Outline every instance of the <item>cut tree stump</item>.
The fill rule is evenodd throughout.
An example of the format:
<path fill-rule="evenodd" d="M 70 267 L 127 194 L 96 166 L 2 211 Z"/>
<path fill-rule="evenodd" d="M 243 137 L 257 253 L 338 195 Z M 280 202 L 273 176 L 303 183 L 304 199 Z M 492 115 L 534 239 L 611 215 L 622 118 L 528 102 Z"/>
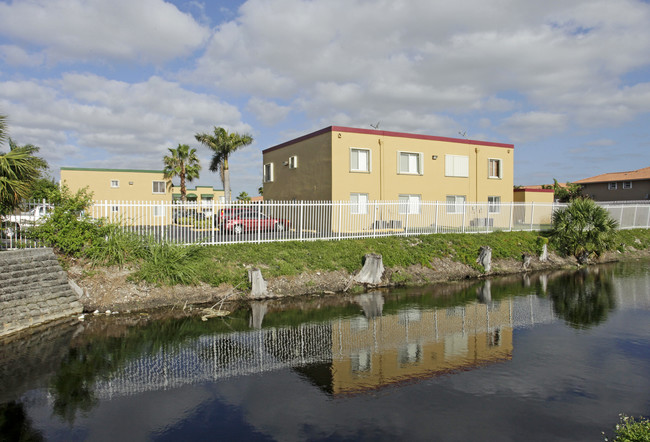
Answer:
<path fill-rule="evenodd" d="M 479 250 L 479 256 L 475 262 L 483 266 L 486 273 L 489 273 L 491 268 L 491 257 L 492 251 L 491 247 L 487 246 L 482 246 Z"/>
<path fill-rule="evenodd" d="M 354 278 L 355 281 L 359 283 L 376 285 L 380 283 L 384 270 L 382 255 L 378 254 L 366 254 L 364 258 L 364 265 L 360 272 Z"/>
<path fill-rule="evenodd" d="M 523 262 L 522 263 L 522 269 L 527 270 L 530 268 L 531 260 L 532 260 L 532 256 L 526 253 L 524 253 L 523 255 L 522 253 L 522 258 Z"/>
<path fill-rule="evenodd" d="M 249 281 L 251 284 L 251 292 L 250 297 L 255 299 L 256 298 L 264 298 L 268 296 L 267 286 L 267 282 L 263 279 L 260 268 L 252 268 L 248 270 Z"/>
<path fill-rule="evenodd" d="M 542 262 L 546 262 L 548 259 L 548 249 L 547 244 L 544 244 L 542 248 L 542 251 L 539 257 L 539 261 Z"/>

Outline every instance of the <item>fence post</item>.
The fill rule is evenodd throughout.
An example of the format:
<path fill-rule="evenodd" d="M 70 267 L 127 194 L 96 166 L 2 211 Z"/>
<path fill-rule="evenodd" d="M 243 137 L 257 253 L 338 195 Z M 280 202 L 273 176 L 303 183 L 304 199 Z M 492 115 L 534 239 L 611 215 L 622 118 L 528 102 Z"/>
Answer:
<path fill-rule="evenodd" d="M 623 225 L 622 224 L 624 208 L 625 206 L 622 205 L 621 204 L 620 209 L 619 226 Z"/>
<path fill-rule="evenodd" d="M 531 218 L 530 227 L 530 231 L 533 231 L 534 212 L 535 204 L 534 202 L 533 202 L 531 202 Z"/>
<path fill-rule="evenodd" d="M 300 233 L 299 238 L 301 242 L 303 240 L 304 220 L 304 215 L 305 201 L 301 199 L 300 204 L 299 231 Z"/>
<path fill-rule="evenodd" d="M 342 239 L 341 238 L 342 225 L 341 227 L 342 220 L 342 206 L 343 202 L 342 201 L 338 201 L 339 208 L 339 212 L 338 231 L 338 240 Z"/>
<path fill-rule="evenodd" d="M 467 208 L 467 204 L 464 200 L 463 205 L 463 215 L 462 224 L 462 228 L 461 232 L 464 233 L 465 233 L 466 213 Z"/>
<path fill-rule="evenodd" d="M 436 201 L 435 220 L 435 224 L 434 233 L 438 234 L 438 215 L 439 205 L 439 201 Z"/>
<path fill-rule="evenodd" d="M 513 229 L 513 219 L 514 213 L 513 215 L 514 209 L 514 201 L 511 201 L 510 207 L 509 226 L 509 231 L 512 231 Z"/>

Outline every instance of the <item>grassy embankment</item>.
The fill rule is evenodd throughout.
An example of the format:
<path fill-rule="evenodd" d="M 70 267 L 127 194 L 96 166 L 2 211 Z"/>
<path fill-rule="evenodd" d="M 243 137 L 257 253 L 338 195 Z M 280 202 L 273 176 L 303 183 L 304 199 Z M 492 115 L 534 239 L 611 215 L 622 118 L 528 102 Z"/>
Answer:
<path fill-rule="evenodd" d="M 489 234 L 443 234 L 407 237 L 396 237 L 335 241 L 290 242 L 209 246 L 191 246 L 183 248 L 167 245 L 153 245 L 148 257 L 138 262 L 132 278 L 136 280 L 140 279 L 155 283 L 169 285 L 180 283 L 189 284 L 204 282 L 214 286 L 224 283 L 243 287 L 247 286 L 247 267 L 260 267 L 265 277 L 291 276 L 307 272 L 325 272 L 341 270 L 351 273 L 360 270 L 363 256 L 368 253 L 382 254 L 384 265 L 388 268 L 404 268 L 415 265 L 430 267 L 434 258 L 445 258 L 471 266 L 478 270 L 483 271 L 475 262 L 480 246 L 489 245 L 492 249 L 493 260 L 512 258 L 520 261 L 523 252 L 538 256 L 546 239 L 542 232 L 497 232 Z M 630 249 L 645 250 L 650 249 L 650 231 L 643 229 L 618 231 L 617 248 L 622 252 Z M 391 281 L 397 283 L 408 281 Z"/>

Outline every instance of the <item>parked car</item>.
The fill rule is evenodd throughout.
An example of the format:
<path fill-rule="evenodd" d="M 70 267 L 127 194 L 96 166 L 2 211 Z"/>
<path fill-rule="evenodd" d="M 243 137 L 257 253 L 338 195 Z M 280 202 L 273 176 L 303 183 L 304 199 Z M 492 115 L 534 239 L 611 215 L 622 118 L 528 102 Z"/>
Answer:
<path fill-rule="evenodd" d="M 267 215 L 256 209 L 244 207 L 235 207 L 235 208 L 220 209 L 215 217 L 216 224 L 224 231 L 240 234 L 246 231 L 254 231 L 261 230 L 268 231 L 272 230 L 279 231 L 284 231 L 289 228 L 290 222 L 285 219 L 274 218 Z"/>
<path fill-rule="evenodd" d="M 11 237 L 18 236 L 21 229 L 42 223 L 50 214 L 54 210 L 54 206 L 47 204 L 40 204 L 29 211 L 7 216 L 1 219 L 3 235 L 7 237 Z"/>

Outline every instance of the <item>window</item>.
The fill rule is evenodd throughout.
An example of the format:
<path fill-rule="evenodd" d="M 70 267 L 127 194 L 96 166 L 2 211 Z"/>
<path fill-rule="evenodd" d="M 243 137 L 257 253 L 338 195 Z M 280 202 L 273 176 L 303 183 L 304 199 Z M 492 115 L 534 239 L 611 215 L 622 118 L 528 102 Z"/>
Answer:
<path fill-rule="evenodd" d="M 502 178 L 502 160 L 500 159 L 488 159 L 488 178 Z"/>
<path fill-rule="evenodd" d="M 447 207 L 447 213 L 463 213 L 464 211 L 465 200 L 465 196 L 457 195 L 449 195 L 446 197 Z"/>
<path fill-rule="evenodd" d="M 370 150 L 366 149 L 350 148 L 350 172 L 370 172 L 370 157 L 371 155 Z"/>
<path fill-rule="evenodd" d="M 119 188 L 119 180 L 111 180 L 110 185 L 111 188 Z"/>
<path fill-rule="evenodd" d="M 268 163 L 263 165 L 263 182 L 273 182 L 274 177 L 273 170 L 273 163 Z"/>
<path fill-rule="evenodd" d="M 422 174 L 422 153 L 398 152 L 398 174 Z"/>
<path fill-rule="evenodd" d="M 298 166 L 298 160 L 297 156 L 291 156 L 289 159 L 289 168 L 292 169 L 296 169 Z"/>
<path fill-rule="evenodd" d="M 152 184 L 152 192 L 155 194 L 164 194 L 166 190 L 166 185 L 165 181 L 153 181 Z"/>
<path fill-rule="evenodd" d="M 500 213 L 500 208 L 501 200 L 500 196 L 488 196 L 488 213 Z"/>
<path fill-rule="evenodd" d="M 119 206 L 111 206 L 111 212 L 114 213 L 118 213 L 119 211 Z"/>
<path fill-rule="evenodd" d="M 608 184 L 608 190 L 616 190 L 617 188 L 617 183 L 615 182 L 611 182 L 609 183 Z"/>
<path fill-rule="evenodd" d="M 469 177 L 469 156 L 455 155 L 445 155 L 445 175 L 453 177 Z"/>
<path fill-rule="evenodd" d="M 421 195 L 399 195 L 398 199 L 399 201 L 399 207 L 398 214 L 420 214 L 420 209 Z"/>
<path fill-rule="evenodd" d="M 358 193 L 350 193 L 351 209 L 351 214 L 367 214 L 368 210 L 368 194 Z"/>
<path fill-rule="evenodd" d="M 153 216 L 156 217 L 161 217 L 165 215 L 165 209 L 164 205 L 157 205 L 153 206 Z"/>
<path fill-rule="evenodd" d="M 623 189 L 632 189 L 632 182 L 630 181 L 625 181 L 627 182 L 623 182 Z"/>

